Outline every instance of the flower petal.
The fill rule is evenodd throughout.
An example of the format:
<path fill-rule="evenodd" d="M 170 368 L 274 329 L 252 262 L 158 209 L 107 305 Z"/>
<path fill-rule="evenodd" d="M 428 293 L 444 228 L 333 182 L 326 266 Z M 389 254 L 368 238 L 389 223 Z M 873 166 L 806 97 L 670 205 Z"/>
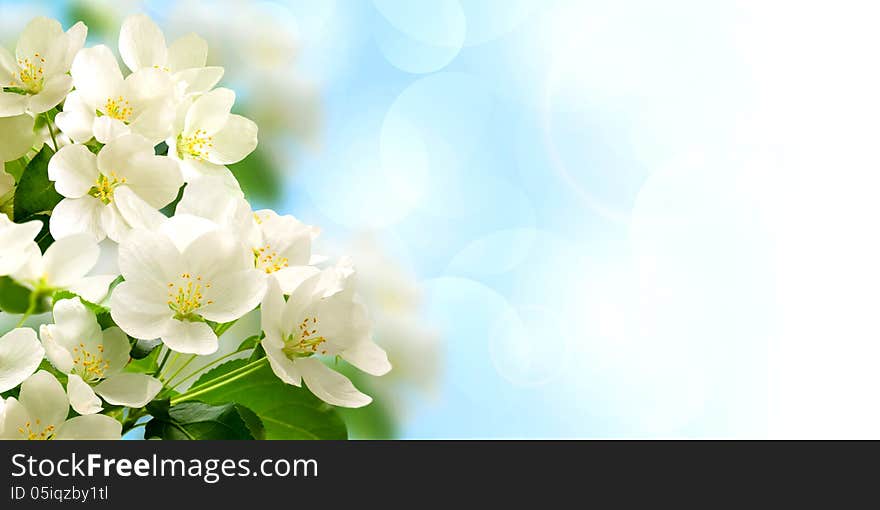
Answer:
<path fill-rule="evenodd" d="M 152 339 L 161 336 L 166 326 L 170 323 L 172 314 L 163 298 L 165 289 L 159 288 L 149 288 L 138 282 L 125 281 L 119 284 L 114 290 L 110 299 L 111 315 L 115 323 L 124 331 L 134 337 L 142 339 Z"/>
<path fill-rule="evenodd" d="M 109 286 L 119 275 L 109 274 L 111 275 L 100 275 L 88 276 L 81 279 L 68 287 L 68 290 L 80 296 L 87 301 L 94 303 L 102 303 L 107 296 Z"/>
<path fill-rule="evenodd" d="M 81 415 L 88 415 L 97 413 L 102 410 L 101 400 L 97 396 L 92 388 L 77 374 L 68 374 L 67 393 L 70 405 L 75 411 Z"/>
<path fill-rule="evenodd" d="M 247 270 L 231 273 L 222 273 L 215 276 L 211 281 L 212 287 L 204 291 L 205 297 L 211 301 L 199 309 L 198 313 L 207 320 L 223 323 L 238 319 L 256 307 L 263 298 L 266 288 L 266 280 L 257 270 Z"/>
<path fill-rule="evenodd" d="M 33 329 L 27 328 L 17 328 L 0 337 L 0 392 L 5 392 L 19 385 L 37 369 L 45 353 Z"/>
<path fill-rule="evenodd" d="M 207 67 L 202 67 L 187 69 L 175 73 L 174 77 L 177 81 L 187 84 L 183 92 L 187 95 L 192 94 L 202 94 L 213 88 L 220 80 L 224 74 L 224 68 L 217 66 L 211 66 Z"/>
<path fill-rule="evenodd" d="M 284 382 L 298 387 L 301 386 L 302 377 L 298 368 L 299 364 L 299 360 L 295 361 L 288 358 L 283 352 L 280 344 L 270 341 L 268 335 L 261 343 L 271 367 L 276 376 Z"/>
<path fill-rule="evenodd" d="M 127 67 L 133 72 L 145 67 L 150 68 L 154 66 L 164 67 L 167 62 L 167 49 L 164 35 L 157 25 L 146 15 L 139 14 L 130 16 L 123 21 L 119 37 L 119 48 L 120 54 Z"/>
<path fill-rule="evenodd" d="M 9 117 L 24 114 L 27 109 L 28 103 L 28 96 L 21 94 L 10 92 L 0 92 L 0 117 Z"/>
<path fill-rule="evenodd" d="M 31 148 L 37 140 L 33 131 L 34 119 L 30 116 L 25 114 L 11 117 L 4 117 L 0 116 L 0 133 L 4 133 L 0 140 L 0 161 L 11 161 L 19 158 L 25 155 Z"/>
<path fill-rule="evenodd" d="M 60 23 L 56 20 L 41 16 L 32 19 L 26 26 L 19 37 L 16 48 L 16 58 L 20 60 L 28 59 L 33 62 L 35 55 L 45 56 L 49 54 L 53 41 L 63 33 L 63 29 Z"/>
<path fill-rule="evenodd" d="M 94 118 L 92 129 L 95 139 L 101 143 L 107 144 L 115 139 L 127 134 L 131 132 L 131 128 L 120 120 L 105 115 Z"/>
<path fill-rule="evenodd" d="M 122 241 L 127 235 L 131 229 L 121 214 L 114 201 L 114 202 L 101 209 L 101 225 L 108 238 L 118 243 Z"/>
<path fill-rule="evenodd" d="M 217 336 L 213 331 L 210 326 L 203 322 L 194 322 L 171 320 L 162 336 L 162 340 L 169 349 L 182 353 L 204 355 L 211 354 L 217 351 L 219 345 Z"/>
<path fill-rule="evenodd" d="M 108 366 L 105 372 L 105 377 L 121 371 L 125 367 L 129 360 L 131 347 L 128 338 L 120 328 L 116 327 L 111 327 L 103 331 L 103 338 L 102 342 L 103 348 L 103 357 Z"/>
<path fill-rule="evenodd" d="M 62 440 L 112 440 L 121 438 L 121 423 L 114 419 L 108 416 L 99 414 L 88 415 L 75 417 L 63 423 L 56 434 L 55 439 Z"/>
<path fill-rule="evenodd" d="M 64 104 L 63 111 L 58 113 L 55 118 L 56 126 L 76 143 L 84 143 L 93 137 L 93 128 L 95 117 L 95 110 L 87 105 L 78 91 L 72 91 L 66 98 Z"/>
<path fill-rule="evenodd" d="M 100 251 L 96 242 L 91 234 L 77 234 L 56 240 L 46 251 L 43 256 L 44 266 L 49 286 L 56 288 L 65 288 L 79 281 L 94 267 L 100 255 Z"/>
<path fill-rule="evenodd" d="M 297 361 L 297 365 L 308 388 L 315 396 L 332 405 L 354 408 L 362 407 L 372 402 L 372 398 L 356 389 L 349 379 L 329 368 L 316 358 L 304 358 Z"/>
<path fill-rule="evenodd" d="M 190 33 L 177 39 L 168 47 L 167 56 L 167 66 L 171 72 L 175 72 L 192 68 L 203 68 L 207 60 L 208 46 L 206 41 L 194 33 Z"/>
<path fill-rule="evenodd" d="M 68 398 L 60 382 L 47 371 L 41 370 L 31 376 L 22 383 L 18 400 L 26 408 L 32 420 L 40 419 L 43 427 L 53 426 L 57 429 L 67 416 L 69 409 Z"/>
<path fill-rule="evenodd" d="M 72 88 L 73 84 L 72 78 L 65 74 L 54 76 L 48 79 L 40 92 L 30 97 L 28 103 L 28 110 L 34 114 L 40 114 L 49 110 L 61 103 Z"/>
<path fill-rule="evenodd" d="M 258 127 L 253 121 L 239 115 L 231 114 L 222 128 L 213 135 L 213 146 L 209 152 L 208 158 L 212 163 L 225 165 L 241 161 L 255 149 L 258 143 Z"/>
<path fill-rule="evenodd" d="M 50 180 L 55 181 L 55 188 L 58 193 L 69 198 L 79 198 L 87 194 L 91 188 L 95 185 L 99 175 L 96 156 L 84 145 L 75 144 L 63 147 L 55 154 L 51 158 L 48 165 L 48 176 Z"/>
<path fill-rule="evenodd" d="M 381 376 L 389 372 L 392 367 L 388 359 L 386 352 L 373 341 L 361 341 L 339 353 L 342 358 L 354 366 L 371 375 L 377 376 Z"/>
<path fill-rule="evenodd" d="M 268 335 L 277 336 L 281 336 L 286 333 L 282 329 L 282 317 L 285 304 L 284 298 L 281 290 L 277 282 L 270 280 L 267 286 L 266 292 L 261 304 L 261 329 Z"/>
<path fill-rule="evenodd" d="M 186 115 L 184 129 L 184 135 L 192 135 L 195 131 L 200 129 L 208 136 L 212 135 L 221 129 L 226 124 L 232 106 L 235 100 L 235 92 L 225 88 L 218 88 L 201 96 L 193 102 Z"/>
<path fill-rule="evenodd" d="M 127 281 L 150 282 L 157 288 L 165 291 L 164 287 L 178 277 L 183 268 L 181 256 L 172 241 L 166 236 L 155 232 L 137 229 L 131 232 L 120 245 L 118 257 L 119 269 Z"/>
<path fill-rule="evenodd" d="M 289 295 L 305 281 L 319 274 L 320 270 L 316 267 L 302 265 L 304 266 L 298 266 L 283 268 L 271 274 L 271 277 L 275 279 L 279 284 L 283 293 Z"/>
<path fill-rule="evenodd" d="M 115 57 L 109 48 L 104 45 L 98 45 L 93 47 L 80 50 L 76 55 L 71 66 L 70 72 L 76 89 L 80 94 L 83 100 L 93 108 L 103 108 L 108 98 L 117 96 L 123 87 L 123 78 Z"/>
<path fill-rule="evenodd" d="M 111 404 L 137 408 L 143 407 L 155 397 L 162 388 L 162 383 L 153 377 L 144 374 L 123 372 L 112 376 L 104 380 L 95 387 L 95 391 L 107 402 Z"/>
<path fill-rule="evenodd" d="M 51 324 L 44 324 L 40 326 L 40 339 L 45 351 L 46 357 L 55 368 L 64 373 L 69 373 L 74 367 L 73 358 L 70 350 L 59 342 L 59 339 L 65 339 L 63 335 L 59 333 L 57 325 Z"/>
<path fill-rule="evenodd" d="M 157 230 L 167 218 L 155 208 L 150 205 L 138 196 L 127 186 L 121 186 L 114 191 L 114 203 L 124 221 L 133 229 Z"/>
<path fill-rule="evenodd" d="M 68 350 L 72 350 L 78 343 L 100 337 L 101 329 L 94 314 L 86 308 L 78 298 L 57 300 L 53 308 L 53 316 L 55 324 L 55 339 L 60 345 Z"/>

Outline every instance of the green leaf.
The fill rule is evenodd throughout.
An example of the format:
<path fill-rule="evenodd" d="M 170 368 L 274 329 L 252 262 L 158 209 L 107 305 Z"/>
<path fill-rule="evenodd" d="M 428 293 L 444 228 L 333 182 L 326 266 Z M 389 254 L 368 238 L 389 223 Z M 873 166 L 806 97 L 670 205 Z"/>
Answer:
<path fill-rule="evenodd" d="M 186 184 L 183 185 L 179 191 L 177 197 L 170 203 L 161 209 L 160 212 L 164 215 L 168 217 L 174 216 L 177 206 L 182 199 Z"/>
<path fill-rule="evenodd" d="M 54 183 L 48 179 L 48 163 L 54 153 L 48 145 L 45 145 L 27 165 L 22 175 L 15 193 L 13 204 L 13 218 L 15 222 L 20 223 L 33 220 L 39 220 L 43 222 L 43 227 L 36 240 L 43 251 L 53 242 L 48 227 L 48 220 L 52 210 L 63 198 L 54 188 Z"/>
<path fill-rule="evenodd" d="M 270 204 L 279 202 L 283 188 L 282 180 L 276 166 L 264 149 L 258 148 L 243 160 L 228 167 L 240 184 L 242 190 L 249 200 Z"/>
<path fill-rule="evenodd" d="M 11 175 L 15 180 L 16 182 L 20 181 L 24 171 L 30 159 L 26 156 L 24 156 L 14 161 L 9 161 L 5 163 L 5 171 Z"/>
<path fill-rule="evenodd" d="M 147 408 L 157 414 L 146 424 L 145 438 L 150 439 L 156 438 L 172 440 L 240 440 L 256 439 L 251 428 L 259 430 L 258 419 L 254 413 L 237 404 L 231 403 L 215 406 L 200 402 L 185 402 L 165 409 L 163 404 L 154 405 Z M 247 421 L 242 415 L 248 415 Z"/>
<path fill-rule="evenodd" d="M 157 347 L 161 345 L 161 339 L 144 340 L 142 339 L 132 339 L 129 336 L 130 340 L 134 340 L 130 354 L 131 357 L 135 359 L 142 359 L 148 356 L 152 353 L 155 352 Z"/>
<path fill-rule="evenodd" d="M 91 302 L 68 290 L 61 290 L 53 292 L 52 296 L 53 302 L 65 299 L 73 299 L 78 298 L 85 308 L 92 312 L 97 316 L 109 313 L 109 309 L 101 305 Z"/>
<path fill-rule="evenodd" d="M 133 359 L 127 364 L 124 370 L 127 372 L 141 373 L 154 374 L 158 368 L 158 357 L 161 350 L 155 348 L 145 356 L 139 359 L 132 356 Z"/>
<path fill-rule="evenodd" d="M 0 310 L 14 314 L 24 314 L 28 308 L 31 290 L 19 285 L 8 276 L 0 277 Z"/>
<path fill-rule="evenodd" d="M 255 413 L 262 421 L 266 439 L 347 439 L 347 431 L 344 423 L 334 408 L 320 400 L 305 389 L 286 384 L 277 378 L 269 366 L 265 365 L 258 370 L 230 384 L 224 385 L 199 395 L 198 399 L 204 402 L 217 405 L 232 402 L 245 406 Z M 247 364 L 247 360 L 234 360 L 223 364 L 202 375 L 192 387 L 196 387 Z"/>
<path fill-rule="evenodd" d="M 240 352 L 256 348 L 262 338 L 262 334 L 251 336 L 243 340 L 235 352 Z"/>

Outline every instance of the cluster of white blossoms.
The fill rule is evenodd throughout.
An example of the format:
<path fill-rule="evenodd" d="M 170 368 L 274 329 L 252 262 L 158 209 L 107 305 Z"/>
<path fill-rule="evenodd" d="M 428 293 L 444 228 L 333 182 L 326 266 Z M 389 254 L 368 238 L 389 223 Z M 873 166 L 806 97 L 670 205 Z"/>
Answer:
<path fill-rule="evenodd" d="M 169 354 L 192 359 L 217 352 L 222 333 L 246 314 L 260 308 L 263 326 L 256 333 L 250 363 L 266 362 L 282 382 L 307 389 L 320 399 L 335 406 L 360 407 L 372 400 L 328 364 L 342 360 L 367 373 L 381 376 L 391 369 L 386 353 L 374 343 L 367 311 L 355 291 L 353 266 L 346 258 L 332 264 L 311 252 L 318 229 L 270 210 L 253 211 L 228 166 L 245 158 L 257 145 L 257 125 L 232 111 L 236 93 L 217 86 L 224 69 L 206 65 L 208 45 L 195 34 L 182 37 L 168 45 L 160 29 L 147 16 L 135 15 L 122 22 L 118 50 L 126 69 L 121 68 L 109 46 L 84 47 L 87 29 L 80 21 L 65 32 L 58 21 L 37 17 L 26 26 L 13 55 L 0 47 L 0 156 L 5 161 L 33 158 L 36 152 L 51 151 L 45 177 L 60 199 L 43 216 L 19 222 L 9 210 L 0 213 L 0 276 L 27 294 L 29 305 L 17 327 L 1 337 L 0 341 L 0 439 L 119 438 L 127 418 L 162 395 L 183 400 L 161 369 Z M 157 371 L 129 371 L 134 343 L 159 339 Z M 18 203 L 22 177 L 0 171 L 0 203 Z M 38 324 L 39 332 L 23 325 L 41 310 L 51 311 L 51 323 Z"/>

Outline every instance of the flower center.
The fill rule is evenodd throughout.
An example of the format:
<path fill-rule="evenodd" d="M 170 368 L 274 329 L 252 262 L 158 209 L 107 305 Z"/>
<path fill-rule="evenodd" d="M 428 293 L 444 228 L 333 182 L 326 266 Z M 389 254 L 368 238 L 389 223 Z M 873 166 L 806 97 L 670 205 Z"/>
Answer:
<path fill-rule="evenodd" d="M 194 276 L 189 273 L 181 273 L 179 282 L 174 282 L 168 283 L 168 299 L 167 304 L 175 313 L 174 318 L 178 320 L 198 320 L 195 312 L 204 305 L 214 304 L 213 300 L 204 300 L 203 290 L 210 289 L 212 284 L 203 281 L 201 276 Z"/>
<path fill-rule="evenodd" d="M 23 439 L 30 440 L 48 440 L 54 438 L 55 427 L 52 425 L 45 427 L 41 427 L 39 418 L 34 423 L 33 429 L 30 421 L 26 422 L 25 427 L 18 427 L 18 432 L 22 435 Z"/>
<path fill-rule="evenodd" d="M 86 349 L 84 344 L 80 342 L 79 346 L 74 348 L 73 352 L 75 356 L 74 361 L 74 368 L 84 381 L 89 382 L 95 382 L 104 378 L 105 372 L 109 367 L 109 363 L 105 361 L 103 355 L 104 345 L 97 345 L 97 354 L 93 354 Z"/>
<path fill-rule="evenodd" d="M 113 201 L 115 188 L 127 182 L 126 177 L 118 178 L 115 172 L 111 172 L 109 177 L 101 174 L 96 181 L 96 185 L 92 187 L 88 194 L 100 200 L 105 204 L 109 204 Z"/>
<path fill-rule="evenodd" d="M 271 246 L 267 244 L 266 246 L 253 249 L 255 267 L 269 274 L 273 273 L 289 266 L 289 260 L 285 257 L 280 257 L 277 252 L 272 250 Z"/>
<path fill-rule="evenodd" d="M 303 358 L 319 353 L 326 354 L 327 350 L 319 350 L 321 345 L 326 342 L 326 338 L 320 335 L 318 331 L 318 318 L 313 316 L 307 317 L 298 325 L 298 331 L 294 332 L 284 339 L 284 346 L 281 351 L 290 359 Z"/>
<path fill-rule="evenodd" d="M 19 59 L 17 61 L 20 70 L 18 74 L 23 90 L 28 93 L 35 94 L 42 90 L 44 79 L 44 69 L 45 59 L 39 53 L 35 53 L 33 60 L 29 58 Z M 9 85 L 15 86 L 14 82 Z"/>
<path fill-rule="evenodd" d="M 128 123 L 133 112 L 130 102 L 122 96 L 118 96 L 117 98 L 108 98 L 104 106 L 104 111 L 107 116 L 121 121 L 125 123 Z"/>
<path fill-rule="evenodd" d="M 178 141 L 177 145 L 178 155 L 182 160 L 186 155 L 197 159 L 205 159 L 209 151 L 213 146 L 213 137 L 207 135 L 206 131 L 198 128 L 192 135 L 186 136 L 182 134 L 178 136 Z"/>

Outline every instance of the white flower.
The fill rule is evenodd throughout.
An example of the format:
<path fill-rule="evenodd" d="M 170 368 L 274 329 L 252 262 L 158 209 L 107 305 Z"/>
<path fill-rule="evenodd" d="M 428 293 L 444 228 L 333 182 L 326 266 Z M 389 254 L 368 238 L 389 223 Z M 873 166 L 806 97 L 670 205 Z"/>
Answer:
<path fill-rule="evenodd" d="M 55 241 L 42 255 L 36 244 L 32 243 L 26 251 L 27 261 L 21 268 L 12 274 L 13 279 L 35 291 L 41 293 L 64 289 L 68 290 L 91 302 L 99 303 L 105 298 L 110 284 L 117 277 L 113 275 L 104 275 L 86 276 L 95 266 L 100 255 L 100 251 L 96 242 L 90 234 L 78 234 Z"/>
<path fill-rule="evenodd" d="M 329 404 L 347 407 L 360 407 L 368 404 L 373 400 L 355 388 L 349 379 L 326 366 L 317 356 L 338 356 L 371 375 L 383 375 L 391 369 L 385 352 L 372 341 L 369 321 L 365 307 L 355 300 L 347 271 L 331 268 L 306 280 L 297 287 L 286 302 L 276 282 L 270 282 L 261 308 L 263 329 L 265 336 L 261 344 L 266 352 L 272 369 L 279 378 L 289 384 L 300 386 L 303 380 L 312 393 Z"/>
<path fill-rule="evenodd" d="M 209 355 L 218 349 L 218 338 L 207 321 L 225 323 L 238 319 L 258 305 L 265 291 L 265 281 L 255 269 L 243 245 L 230 233 L 203 219 L 185 215 L 179 215 L 168 220 L 159 231 L 133 230 L 119 246 L 119 267 L 126 280 L 114 289 L 111 299 L 111 311 L 114 321 L 128 334 L 137 338 L 161 338 L 169 348 L 178 352 Z"/>
<path fill-rule="evenodd" d="M 305 224 L 290 215 L 279 215 L 271 210 L 252 211 L 250 206 L 240 191 L 234 191 L 223 185 L 222 180 L 215 178 L 202 178 L 190 183 L 185 189 L 183 196 L 177 207 L 177 213 L 195 215 L 225 226 L 235 231 L 253 254 L 254 267 L 268 276 L 277 280 L 284 294 L 289 294 L 305 279 L 319 272 L 312 264 L 311 246 L 313 239 L 319 234 L 319 229 Z"/>
<path fill-rule="evenodd" d="M 75 54 L 82 47 L 88 30 L 81 21 L 65 32 L 58 21 L 43 17 L 36 17 L 26 26 L 18 41 L 14 57 L 4 48 L 0 47 L 0 84 L 3 88 L 0 94 L 0 116 L 4 117 L 20 115 L 26 112 L 38 114 L 48 111 L 60 103 L 72 88 L 72 80 L 68 73 Z"/>
<path fill-rule="evenodd" d="M 141 69 L 123 78 L 117 62 L 109 48 L 103 44 L 78 51 L 71 67 L 71 74 L 76 90 L 65 102 L 64 111 L 56 115 L 56 125 L 74 141 L 81 142 L 88 140 L 87 133 L 92 133 L 99 142 L 106 143 L 122 135 L 133 132 L 141 135 L 153 144 L 157 144 L 169 135 L 175 114 L 172 79 L 162 70 L 150 68 Z"/>
<path fill-rule="evenodd" d="M 89 312 L 79 299 L 65 299 L 56 302 L 53 311 L 55 324 L 40 326 L 40 336 L 48 359 L 59 371 L 69 374 L 67 390 L 71 406 L 80 414 L 94 414 L 102 409 L 98 394 L 109 404 L 133 407 L 143 407 L 156 396 L 162 388 L 161 382 L 145 374 L 121 372 L 129 360 L 130 344 L 126 335 L 116 326 L 102 331 L 93 313 Z"/>
<path fill-rule="evenodd" d="M 218 88 L 202 95 L 194 100 L 186 111 L 182 124 L 166 142 L 169 148 L 168 155 L 180 160 L 185 180 L 190 182 L 203 175 L 216 176 L 230 175 L 228 170 L 224 165 L 235 163 L 242 160 L 256 148 L 258 129 L 254 122 L 242 116 L 230 113 L 236 94 L 230 89 Z"/>
<path fill-rule="evenodd" d="M 62 386 L 54 376 L 41 370 L 31 376 L 22 383 L 18 399 L 11 397 L 7 398 L 0 417 L 0 439 L 38 440 L 61 439 L 121 439 L 121 423 L 108 416 L 95 414 L 67 419 L 69 408 L 68 399 Z"/>
<path fill-rule="evenodd" d="M 42 222 L 35 220 L 20 224 L 14 223 L 4 214 L 0 213 L 0 276 L 10 275 L 20 270 L 29 259 L 33 252 L 34 240 L 42 228 Z"/>
<path fill-rule="evenodd" d="M 0 393 L 7 391 L 17 386 L 29 377 L 39 366 L 45 353 L 37 338 L 36 334 L 31 328 L 17 328 L 0 337 Z"/>
<path fill-rule="evenodd" d="M 141 211 L 141 200 L 155 211 L 174 201 L 183 182 L 177 164 L 169 158 L 156 155 L 150 142 L 139 135 L 129 134 L 115 139 L 102 148 L 97 156 L 84 146 L 76 144 L 63 147 L 50 160 L 48 170 L 49 179 L 55 181 L 55 189 L 66 198 L 56 206 L 50 219 L 50 232 L 56 239 L 79 233 L 89 233 L 99 242 L 106 236 L 118 242 L 132 225 L 141 225 L 144 220 L 124 213 Z"/>
<path fill-rule="evenodd" d="M 119 41 L 120 54 L 127 67 L 133 72 L 146 68 L 159 69 L 171 74 L 173 80 L 180 85 L 177 90 L 184 96 L 204 92 L 213 88 L 223 75 L 223 67 L 206 67 L 208 47 L 206 41 L 194 34 L 189 34 L 174 41 L 170 46 L 166 46 L 165 37 L 157 25 L 147 15 L 133 15 L 125 19 L 120 30 Z"/>
<path fill-rule="evenodd" d="M 15 160 L 25 155 L 30 151 L 37 141 L 37 136 L 34 132 L 34 119 L 29 115 L 23 114 L 18 116 L 8 117 L 0 117 L 0 149 L 0 158 L 3 162 Z"/>

